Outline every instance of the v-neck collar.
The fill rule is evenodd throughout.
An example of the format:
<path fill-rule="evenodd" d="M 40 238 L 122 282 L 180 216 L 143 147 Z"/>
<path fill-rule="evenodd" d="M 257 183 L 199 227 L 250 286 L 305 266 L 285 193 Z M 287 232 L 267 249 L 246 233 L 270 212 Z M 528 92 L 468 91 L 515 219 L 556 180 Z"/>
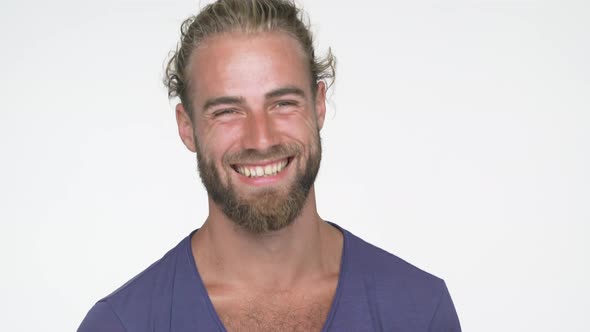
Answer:
<path fill-rule="evenodd" d="M 344 277 L 347 271 L 347 257 L 349 237 L 348 232 L 332 222 L 327 222 L 340 231 L 343 237 L 343 243 L 341 257 L 340 268 L 337 285 L 336 292 L 332 301 L 329 313 L 321 331 L 326 332 L 328 331 L 337 310 L 340 300 L 340 296 L 342 292 Z M 200 293 L 199 295 L 203 298 L 211 317 L 216 323 L 220 331 L 227 332 L 227 331 L 215 309 L 200 275 L 192 250 L 191 242 L 192 236 L 199 230 L 197 229 L 190 234 L 185 240 L 186 241 L 185 245 L 187 252 L 188 260 L 191 267 L 191 273 L 194 273 L 193 277 L 196 279 L 198 289 Z"/>

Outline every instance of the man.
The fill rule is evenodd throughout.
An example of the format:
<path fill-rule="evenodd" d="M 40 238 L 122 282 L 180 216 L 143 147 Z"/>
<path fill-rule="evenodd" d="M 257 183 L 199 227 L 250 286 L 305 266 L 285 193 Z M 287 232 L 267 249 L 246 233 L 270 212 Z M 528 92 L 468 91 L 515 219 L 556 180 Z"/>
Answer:
<path fill-rule="evenodd" d="M 189 150 L 196 153 L 200 175 L 208 193 L 209 216 L 201 228 L 191 234 L 162 258 L 122 287 L 96 304 L 81 324 L 79 331 L 305 331 L 460 331 L 458 319 L 444 282 L 365 242 L 336 225 L 322 220 L 316 210 L 314 183 L 320 164 L 321 149 L 319 132 L 324 122 L 327 82 L 334 77 L 334 60 L 330 53 L 324 60 L 315 57 L 311 36 L 296 7 L 287 0 L 219 0 L 183 23 L 181 42 L 167 69 L 166 82 L 170 96 L 179 96 L 181 101 L 175 108 L 180 137 Z"/>

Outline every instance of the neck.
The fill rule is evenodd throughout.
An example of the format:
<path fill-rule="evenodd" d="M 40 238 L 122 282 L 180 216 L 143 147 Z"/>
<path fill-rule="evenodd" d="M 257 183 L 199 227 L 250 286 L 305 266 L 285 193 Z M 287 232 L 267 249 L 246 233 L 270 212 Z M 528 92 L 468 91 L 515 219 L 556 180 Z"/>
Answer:
<path fill-rule="evenodd" d="M 338 273 L 342 246 L 342 235 L 337 229 L 322 220 L 318 215 L 315 200 L 315 192 L 312 186 L 300 215 L 288 226 L 280 230 L 262 234 L 254 234 L 243 229 L 227 218 L 210 199 L 210 214 L 203 226 L 193 237 L 192 242 L 193 253 L 203 281 L 214 280 L 215 283 L 277 289 L 288 289 L 300 283 Z"/>

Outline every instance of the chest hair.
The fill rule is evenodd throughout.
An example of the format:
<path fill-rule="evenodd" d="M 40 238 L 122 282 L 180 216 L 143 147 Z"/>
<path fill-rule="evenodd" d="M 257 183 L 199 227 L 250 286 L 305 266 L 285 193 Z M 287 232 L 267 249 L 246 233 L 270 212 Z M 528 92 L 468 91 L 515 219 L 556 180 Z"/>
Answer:
<path fill-rule="evenodd" d="M 333 293 L 310 296 L 277 295 L 235 298 L 231 301 L 214 304 L 218 315 L 229 332 L 258 331 L 264 332 L 269 331 L 320 331 L 324 325 L 330 310 Z"/>

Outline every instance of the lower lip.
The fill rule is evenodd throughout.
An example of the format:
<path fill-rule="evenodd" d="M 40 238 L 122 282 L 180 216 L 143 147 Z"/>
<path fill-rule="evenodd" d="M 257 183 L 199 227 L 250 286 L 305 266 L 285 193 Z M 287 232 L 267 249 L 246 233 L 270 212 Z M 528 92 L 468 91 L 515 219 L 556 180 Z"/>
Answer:
<path fill-rule="evenodd" d="M 275 175 L 264 176 L 256 177 L 251 177 L 245 176 L 241 174 L 234 170 L 238 177 L 241 181 L 250 185 L 258 186 L 262 186 L 272 184 L 278 182 L 285 177 L 287 172 L 291 165 L 290 161 L 280 172 Z"/>

